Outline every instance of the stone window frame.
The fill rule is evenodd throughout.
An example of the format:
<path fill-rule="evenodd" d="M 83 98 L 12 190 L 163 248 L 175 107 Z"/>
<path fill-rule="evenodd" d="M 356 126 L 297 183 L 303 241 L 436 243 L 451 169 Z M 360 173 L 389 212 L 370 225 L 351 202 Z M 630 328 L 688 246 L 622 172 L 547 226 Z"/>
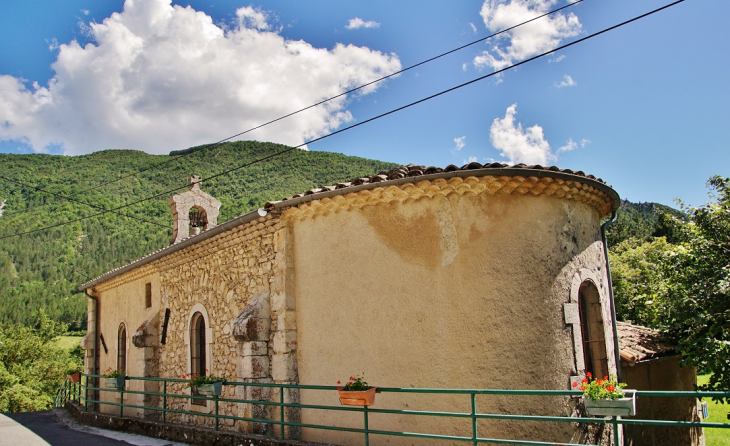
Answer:
<path fill-rule="evenodd" d="M 582 349 L 584 357 L 584 368 L 591 371 L 595 377 L 605 376 L 609 374 L 608 363 L 608 351 L 606 347 L 606 339 L 605 320 L 600 313 L 602 309 L 600 293 L 596 284 L 591 280 L 586 280 L 581 283 L 579 291 L 579 312 L 581 323 L 581 335 Z M 592 307 L 596 305 L 600 307 L 598 314 Z M 595 346 L 599 346 L 597 356 Z M 586 291 L 589 286 L 592 290 Z M 601 330 L 594 330 L 599 327 Z M 605 355 L 600 358 L 601 354 Z M 590 360 L 590 364 L 586 363 Z M 598 334 L 599 331 L 603 333 Z"/>
<path fill-rule="evenodd" d="M 616 366 L 613 354 L 613 339 L 612 334 L 613 324 L 610 312 L 610 304 L 607 291 L 602 288 L 601 272 L 582 268 L 573 277 L 570 290 L 570 301 L 564 304 L 564 320 L 567 325 L 572 325 L 572 330 L 574 361 L 575 368 L 570 377 L 569 387 L 572 391 L 572 384 L 581 380 L 585 375 L 586 370 L 583 346 L 583 338 L 579 306 L 580 292 L 581 288 L 586 281 L 591 282 L 596 289 L 601 307 L 601 313 L 603 320 L 603 326 L 608 369 L 612 374 Z"/>
<path fill-rule="evenodd" d="M 116 355 L 115 369 L 119 369 L 122 368 L 127 375 L 129 360 L 129 349 L 130 345 L 129 332 L 128 327 L 125 321 L 121 321 L 117 329 L 116 345 L 115 349 Z M 123 367 L 120 367 L 120 358 L 122 357 L 120 353 L 120 334 L 123 327 L 124 331 L 124 338 Z"/>
<path fill-rule="evenodd" d="M 204 319 L 206 328 L 205 333 L 205 341 L 206 369 L 212 370 L 212 344 L 214 343 L 213 330 L 210 322 L 211 320 L 205 307 L 202 303 L 196 303 L 191 309 L 187 318 L 186 331 L 184 338 L 187 349 L 187 365 L 186 367 L 187 373 L 192 373 L 192 365 L 191 361 L 192 357 L 192 342 L 191 337 L 193 318 L 196 313 L 200 313 Z M 208 404 L 192 404 L 192 399 L 187 399 L 187 410 L 208 413 L 213 409 L 208 407 Z"/>
<path fill-rule="evenodd" d="M 125 333 L 125 347 L 124 351 L 125 365 L 125 375 L 129 375 L 129 357 L 130 345 L 132 344 L 128 325 L 125 320 L 121 320 L 117 328 L 117 334 L 115 344 L 115 369 L 119 369 L 119 365 L 120 341 L 119 343 L 120 338 L 119 334 L 122 327 L 124 327 Z M 120 392 L 114 392 L 114 401 L 120 402 Z M 123 396 L 124 401 L 128 401 L 130 393 L 124 391 Z"/>

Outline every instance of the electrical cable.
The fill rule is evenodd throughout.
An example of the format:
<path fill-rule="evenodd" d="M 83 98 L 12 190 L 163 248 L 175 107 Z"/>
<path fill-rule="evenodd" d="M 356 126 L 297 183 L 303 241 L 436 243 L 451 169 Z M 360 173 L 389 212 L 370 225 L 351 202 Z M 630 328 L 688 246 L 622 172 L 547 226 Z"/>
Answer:
<path fill-rule="evenodd" d="M 62 198 L 69 201 L 86 205 L 96 209 L 107 210 L 100 206 L 78 200 L 74 198 L 48 191 L 42 189 L 10 178 L 0 174 L 0 179 L 25 187 L 34 189 L 34 190 Z M 159 226 L 164 228 L 169 229 L 169 227 L 156 222 L 151 221 L 118 212 L 112 211 L 114 213 L 121 216 L 137 220 L 143 222 L 148 223 Z"/>
<path fill-rule="evenodd" d="M 400 111 L 488 78 L 564 49 L 611 31 L 681 3 L 686 0 L 677 0 L 673 2 L 597 32 L 547 51 L 486 75 L 474 79 L 397 108 L 360 122 L 287 149 L 278 152 L 248 163 L 215 174 L 190 184 L 198 184 L 269 159 L 282 155 L 304 146 L 327 138 Z M 0 240 L 53 228 L 101 215 L 141 203 L 189 187 L 189 185 L 184 185 L 131 203 L 74 220 L 7 236 L 1 236 Z"/>
<path fill-rule="evenodd" d="M 357 91 L 425 64 L 468 47 L 487 40 L 504 33 L 539 19 L 575 5 L 585 0 L 576 0 L 576 1 L 542 14 L 533 18 L 499 31 L 492 34 L 412 65 L 372 81 L 290 113 L 213 143 L 203 145 L 183 154 L 110 181 L 79 191 L 77 194 L 82 194 L 142 173 L 147 171 L 176 161 L 186 156 L 215 147 L 234 138 L 238 137 L 266 126 L 285 119 L 299 113 L 326 103 L 338 98 Z M 45 205 L 43 204 L 36 207 Z"/>

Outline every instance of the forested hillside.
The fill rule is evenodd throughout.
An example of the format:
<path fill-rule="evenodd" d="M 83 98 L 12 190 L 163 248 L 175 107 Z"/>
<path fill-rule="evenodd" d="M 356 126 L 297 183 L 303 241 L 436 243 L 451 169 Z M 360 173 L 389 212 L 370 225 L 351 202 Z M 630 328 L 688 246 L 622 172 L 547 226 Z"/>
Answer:
<path fill-rule="evenodd" d="M 0 154 L 0 175 L 8 178 L 0 180 L 0 203 L 5 202 L 0 219 L 0 237 L 11 235 L 82 218 L 98 213 L 100 209 L 62 199 L 51 192 L 111 209 L 185 185 L 192 173 L 203 178 L 269 156 L 288 147 L 276 144 L 241 141 L 193 152 L 173 162 L 173 158 L 188 151 L 159 156 L 133 151 L 103 151 L 84 156 L 24 155 Z M 31 324 L 41 307 L 51 319 L 69 324 L 71 330 L 85 330 L 86 297 L 76 292 L 78 285 L 100 274 L 169 244 L 173 220 L 166 200 L 174 193 L 169 193 L 118 211 L 148 222 L 136 220 L 111 213 L 78 221 L 52 229 L 0 240 L 0 324 L 14 323 Z M 219 223 L 261 206 L 267 201 L 278 199 L 318 186 L 331 184 L 394 168 L 394 164 L 331 153 L 294 150 L 287 153 L 203 183 L 201 188 L 222 202 Z M 143 170 L 148 170 L 108 185 L 104 184 Z"/>
<path fill-rule="evenodd" d="M 616 222 L 608 227 L 607 234 L 608 244 L 611 249 L 624 241 L 633 238 L 644 241 L 651 237 L 673 237 L 673 226 L 670 221 L 670 217 L 675 217 L 685 221 L 686 215 L 680 211 L 664 205 L 650 202 L 633 203 L 624 199 L 619 208 Z"/>

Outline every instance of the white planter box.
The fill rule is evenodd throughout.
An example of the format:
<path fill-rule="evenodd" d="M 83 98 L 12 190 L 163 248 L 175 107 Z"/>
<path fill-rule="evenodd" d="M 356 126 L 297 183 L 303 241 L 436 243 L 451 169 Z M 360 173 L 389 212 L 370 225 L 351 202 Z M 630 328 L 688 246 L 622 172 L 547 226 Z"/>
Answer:
<path fill-rule="evenodd" d="M 624 389 L 625 398 L 623 398 L 612 400 L 593 400 L 584 396 L 583 400 L 586 411 L 589 415 L 608 416 L 632 416 L 636 414 L 635 403 L 635 390 L 630 390 Z"/>
<path fill-rule="evenodd" d="M 125 377 L 118 377 L 114 378 L 104 378 L 106 388 L 112 388 L 123 389 L 125 385 Z"/>
<path fill-rule="evenodd" d="M 199 394 L 203 396 L 220 396 L 222 391 L 222 382 L 218 382 L 210 384 L 204 384 L 197 387 Z"/>

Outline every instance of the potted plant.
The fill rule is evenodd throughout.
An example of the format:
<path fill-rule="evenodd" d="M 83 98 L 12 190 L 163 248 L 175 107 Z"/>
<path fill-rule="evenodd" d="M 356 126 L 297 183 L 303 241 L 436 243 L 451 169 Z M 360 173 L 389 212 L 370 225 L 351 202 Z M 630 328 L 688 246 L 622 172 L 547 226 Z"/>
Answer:
<path fill-rule="evenodd" d="M 365 406 L 369 406 L 373 404 L 377 388 L 369 386 L 367 382 L 365 382 L 363 377 L 353 377 L 351 376 L 346 384 L 342 386 L 340 381 L 337 382 L 338 386 L 337 388 L 341 404 L 346 405 Z"/>
<path fill-rule="evenodd" d="M 583 391 L 583 401 L 586 411 L 589 415 L 610 416 L 631 416 L 635 415 L 635 390 L 624 390 L 626 383 L 618 383 L 615 376 L 606 376 L 602 379 L 598 378 L 593 379 L 592 374 L 588 371 L 586 378 L 582 379 L 581 383 L 577 382 L 573 383 L 573 387 Z"/>
<path fill-rule="evenodd" d="M 103 375 L 106 387 L 111 388 L 123 389 L 125 385 L 125 371 L 122 369 L 112 369 L 110 366 Z"/>
<path fill-rule="evenodd" d="M 66 374 L 71 382 L 74 383 L 78 383 L 80 380 L 80 374 L 82 370 L 81 366 L 75 365 L 70 367 L 66 370 Z"/>
<path fill-rule="evenodd" d="M 188 383 L 186 387 L 196 388 L 199 394 L 205 396 L 212 396 L 217 397 L 221 395 L 222 391 L 222 386 L 225 382 L 226 378 L 222 376 L 221 377 L 187 373 L 189 374 L 183 375 L 183 379 L 188 379 Z"/>

